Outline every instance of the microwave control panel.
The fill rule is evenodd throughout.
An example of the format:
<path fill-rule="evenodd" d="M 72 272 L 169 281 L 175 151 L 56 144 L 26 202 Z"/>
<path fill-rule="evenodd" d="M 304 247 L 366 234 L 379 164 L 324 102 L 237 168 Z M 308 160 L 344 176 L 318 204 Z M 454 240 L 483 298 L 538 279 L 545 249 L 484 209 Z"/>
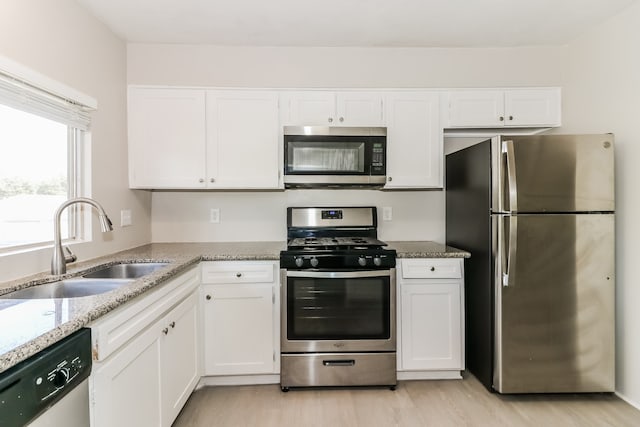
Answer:
<path fill-rule="evenodd" d="M 374 143 L 372 149 L 371 168 L 372 174 L 385 174 L 385 144 L 381 143 Z"/>

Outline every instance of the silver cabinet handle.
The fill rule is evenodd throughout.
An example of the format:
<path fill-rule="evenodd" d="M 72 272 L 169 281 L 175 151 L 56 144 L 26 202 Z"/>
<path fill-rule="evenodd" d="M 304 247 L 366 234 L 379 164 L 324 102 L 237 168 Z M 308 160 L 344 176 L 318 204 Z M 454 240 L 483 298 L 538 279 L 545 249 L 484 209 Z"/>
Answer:
<path fill-rule="evenodd" d="M 176 323 L 177 322 L 173 321 L 168 325 L 172 328 L 175 328 Z"/>
<path fill-rule="evenodd" d="M 162 329 L 162 333 L 165 335 L 167 335 L 169 330 L 169 329 L 165 327 L 166 328 Z"/>
<path fill-rule="evenodd" d="M 328 120 L 329 123 L 332 123 L 333 122 L 333 118 L 329 117 Z"/>
<path fill-rule="evenodd" d="M 202 178 L 200 178 L 199 181 L 200 183 L 204 183 L 204 179 Z"/>
<path fill-rule="evenodd" d="M 510 115 L 509 118 L 510 122 L 511 121 L 513 120 L 513 116 Z"/>
<path fill-rule="evenodd" d="M 339 120 L 340 122 L 344 122 L 344 117 L 340 117 Z"/>
<path fill-rule="evenodd" d="M 504 121 L 504 116 L 500 116 L 499 119 L 499 121 L 502 121 L 500 122 Z"/>

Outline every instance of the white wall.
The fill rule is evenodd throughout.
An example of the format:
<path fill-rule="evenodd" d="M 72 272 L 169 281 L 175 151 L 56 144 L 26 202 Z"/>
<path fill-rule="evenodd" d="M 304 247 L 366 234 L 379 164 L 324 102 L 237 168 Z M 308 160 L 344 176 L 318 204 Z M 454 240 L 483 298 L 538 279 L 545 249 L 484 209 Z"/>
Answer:
<path fill-rule="evenodd" d="M 126 45 L 73 0 L 3 0 L 0 12 L 0 54 L 98 100 L 98 110 L 92 116 L 92 196 L 104 205 L 116 225 L 114 232 L 102 235 L 95 219 L 93 232 L 94 242 L 74 245 L 73 249 L 81 260 L 150 242 L 150 194 L 146 192 L 135 192 L 127 189 L 126 112 Z M 51 248 L 38 251 L 0 257 L 0 281 L 23 276 L 48 269 L 50 264 Z M 119 211 L 124 208 L 131 209 L 133 213 L 134 225 L 128 228 L 119 227 Z"/>
<path fill-rule="evenodd" d="M 640 4 L 636 4 L 602 25 L 595 28 L 570 44 L 567 53 L 564 81 L 563 132 L 614 132 L 616 140 L 616 215 L 617 223 L 616 242 L 617 260 L 616 273 L 617 295 L 617 320 L 616 331 L 617 349 L 617 365 L 616 388 L 619 394 L 640 409 L 640 335 L 638 331 L 640 324 L 640 282 L 635 269 L 640 253 L 640 192 L 638 188 L 640 176 L 640 26 Z"/>
<path fill-rule="evenodd" d="M 129 44 L 128 49 L 128 84 L 240 87 L 389 87 L 540 86 L 560 85 L 560 73 L 548 63 L 558 63 L 563 57 L 564 48 L 494 49 L 347 48 L 286 48 L 224 47 L 201 45 L 165 45 Z M 171 241 L 284 240 L 286 233 L 286 207 L 296 205 L 324 205 L 331 204 L 389 206 L 393 208 L 393 221 L 379 223 L 379 236 L 386 240 L 431 240 L 444 242 L 444 194 L 440 191 L 418 192 L 385 192 L 366 190 L 289 190 L 285 192 L 257 193 L 238 193 L 216 192 L 173 193 L 159 192 L 153 194 L 152 238 L 154 242 Z M 221 224 L 208 224 L 209 208 L 221 208 Z"/>

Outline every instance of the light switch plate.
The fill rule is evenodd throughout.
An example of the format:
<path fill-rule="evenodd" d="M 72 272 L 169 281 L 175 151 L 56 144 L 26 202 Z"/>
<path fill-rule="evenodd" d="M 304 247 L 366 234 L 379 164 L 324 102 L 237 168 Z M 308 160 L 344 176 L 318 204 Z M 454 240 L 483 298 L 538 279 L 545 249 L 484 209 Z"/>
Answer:
<path fill-rule="evenodd" d="M 212 208 L 210 211 L 210 223 L 219 223 L 220 221 L 220 209 L 216 208 Z"/>
<path fill-rule="evenodd" d="M 392 207 L 383 207 L 383 221 L 391 221 L 393 216 Z"/>
<path fill-rule="evenodd" d="M 132 224 L 132 214 L 131 210 L 127 209 L 123 209 L 125 210 L 121 210 L 121 227 L 131 226 Z"/>

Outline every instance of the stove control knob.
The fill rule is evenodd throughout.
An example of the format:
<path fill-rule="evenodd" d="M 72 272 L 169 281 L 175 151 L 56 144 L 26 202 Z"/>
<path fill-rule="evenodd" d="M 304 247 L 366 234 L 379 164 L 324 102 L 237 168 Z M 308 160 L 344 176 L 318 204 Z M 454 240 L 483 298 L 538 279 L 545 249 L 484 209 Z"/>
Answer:
<path fill-rule="evenodd" d="M 301 257 L 296 257 L 295 260 L 295 265 L 298 267 L 302 267 L 304 262 L 304 259 Z"/>
<path fill-rule="evenodd" d="M 312 267 L 317 267 L 319 263 L 318 259 L 314 257 L 310 259 L 310 263 Z"/>
<path fill-rule="evenodd" d="M 358 264 L 363 267 L 366 266 L 366 262 L 367 262 L 365 257 L 364 256 L 360 256 L 358 259 Z"/>
<path fill-rule="evenodd" d="M 377 256 L 373 258 L 373 262 L 375 266 L 381 266 L 382 262 L 382 259 L 379 257 Z"/>

